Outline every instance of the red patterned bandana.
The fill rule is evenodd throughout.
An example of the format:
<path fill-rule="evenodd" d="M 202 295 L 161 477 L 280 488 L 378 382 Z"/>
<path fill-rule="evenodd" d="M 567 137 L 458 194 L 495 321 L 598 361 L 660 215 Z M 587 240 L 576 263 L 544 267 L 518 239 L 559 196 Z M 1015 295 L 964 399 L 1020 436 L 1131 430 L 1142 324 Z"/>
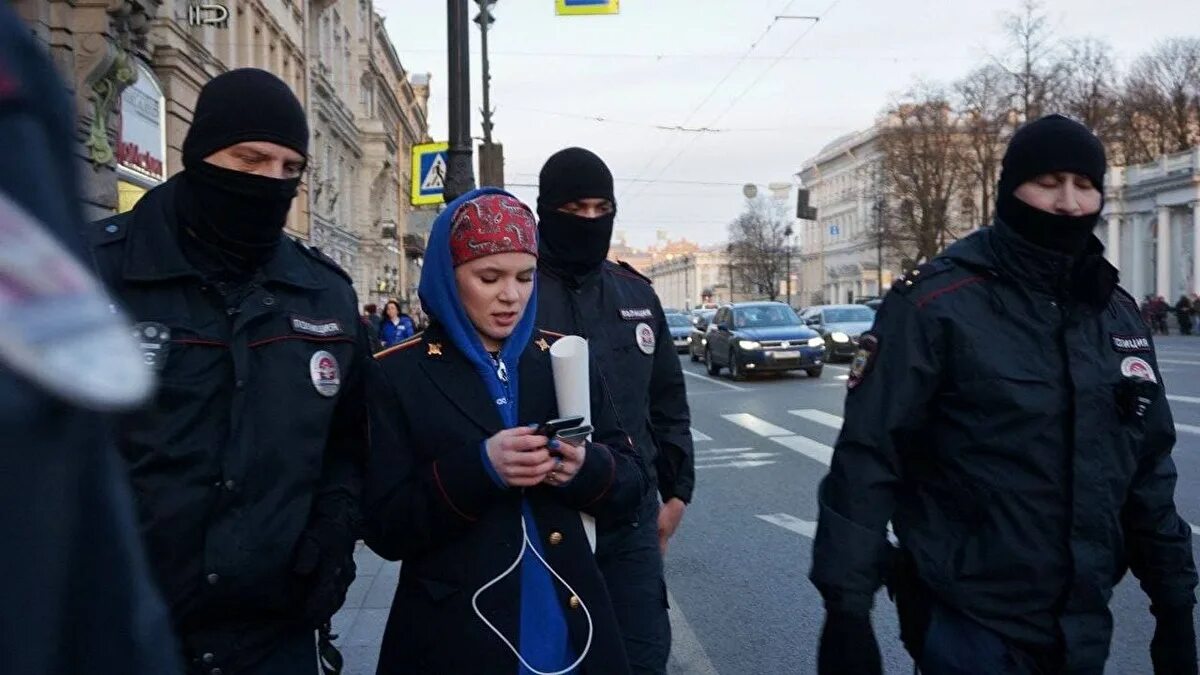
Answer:
<path fill-rule="evenodd" d="M 455 267 L 482 257 L 503 253 L 515 252 L 526 253 L 537 256 L 536 225 L 532 211 L 524 204 L 512 196 L 504 194 L 486 194 L 471 200 L 459 207 L 452 220 L 450 236 L 451 258 Z"/>

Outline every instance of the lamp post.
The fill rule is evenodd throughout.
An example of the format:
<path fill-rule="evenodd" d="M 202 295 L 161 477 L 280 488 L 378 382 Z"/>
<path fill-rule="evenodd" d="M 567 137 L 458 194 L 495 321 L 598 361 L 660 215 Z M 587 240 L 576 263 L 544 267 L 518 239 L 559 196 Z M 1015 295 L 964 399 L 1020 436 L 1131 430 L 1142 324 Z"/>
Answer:
<path fill-rule="evenodd" d="M 445 199 L 447 203 L 468 192 L 474 188 L 470 126 L 469 34 L 468 0 L 447 0 L 449 132 L 449 148 L 444 190 Z"/>
<path fill-rule="evenodd" d="M 793 235 L 793 228 L 789 224 L 784 231 L 785 247 L 785 271 L 786 287 L 787 303 L 790 308 L 792 301 L 792 291 L 791 276 L 792 272 L 791 257 L 791 238 Z"/>
<path fill-rule="evenodd" d="M 727 255 L 727 261 L 729 280 L 730 303 L 734 302 L 734 283 L 733 260 L 733 255 L 734 247 L 732 243 L 727 245 L 726 249 Z"/>

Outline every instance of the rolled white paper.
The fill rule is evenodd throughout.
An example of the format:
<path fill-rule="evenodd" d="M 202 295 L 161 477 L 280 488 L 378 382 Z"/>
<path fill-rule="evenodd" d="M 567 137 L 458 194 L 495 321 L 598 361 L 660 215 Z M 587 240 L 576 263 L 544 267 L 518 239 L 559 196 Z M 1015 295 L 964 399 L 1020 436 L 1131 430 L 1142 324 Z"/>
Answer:
<path fill-rule="evenodd" d="M 557 405 L 560 417 L 583 416 L 586 424 L 591 424 L 591 398 L 588 343 L 583 337 L 571 335 L 560 338 L 553 344 L 550 350 Z M 595 520 L 589 515 L 581 512 L 580 514 L 589 544 L 594 553 L 596 548 Z"/>

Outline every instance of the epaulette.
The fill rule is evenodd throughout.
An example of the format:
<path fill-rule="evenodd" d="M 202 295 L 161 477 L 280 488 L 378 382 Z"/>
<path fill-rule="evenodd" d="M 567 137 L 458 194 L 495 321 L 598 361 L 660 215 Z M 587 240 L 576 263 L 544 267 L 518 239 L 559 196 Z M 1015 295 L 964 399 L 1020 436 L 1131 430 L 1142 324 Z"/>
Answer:
<path fill-rule="evenodd" d="M 1138 303 L 1129 291 L 1118 284 L 1114 288 L 1113 296 L 1116 300 L 1121 301 L 1128 305 L 1134 313 L 1140 316 L 1140 309 Z"/>
<path fill-rule="evenodd" d="M 292 240 L 296 245 L 309 256 L 326 266 L 330 268 L 351 284 L 353 284 L 353 280 L 349 274 L 336 262 L 330 257 L 322 252 L 315 246 L 309 246 L 297 240 Z"/>
<path fill-rule="evenodd" d="M 644 282 L 649 285 L 653 284 L 652 280 L 641 273 L 626 261 L 617 261 L 616 265 L 620 269 L 615 269 L 614 272 L 622 273 L 622 269 L 627 276 L 631 276 Z"/>
<path fill-rule="evenodd" d="M 85 238 L 92 246 L 99 246 L 113 243 L 124 240 L 127 236 L 129 219 L 122 214 L 118 214 L 104 219 L 87 224 L 84 229 Z"/>
<path fill-rule="evenodd" d="M 953 269 L 955 265 L 947 258 L 937 258 L 932 261 L 920 265 L 907 274 L 896 278 L 892 285 L 892 289 L 903 294 L 910 292 L 914 286 L 918 285 L 928 279 Z"/>
<path fill-rule="evenodd" d="M 421 343 L 423 339 L 423 332 L 416 334 L 404 341 L 389 348 L 383 350 L 375 354 L 374 358 L 378 360 L 391 354 L 406 350 Z"/>

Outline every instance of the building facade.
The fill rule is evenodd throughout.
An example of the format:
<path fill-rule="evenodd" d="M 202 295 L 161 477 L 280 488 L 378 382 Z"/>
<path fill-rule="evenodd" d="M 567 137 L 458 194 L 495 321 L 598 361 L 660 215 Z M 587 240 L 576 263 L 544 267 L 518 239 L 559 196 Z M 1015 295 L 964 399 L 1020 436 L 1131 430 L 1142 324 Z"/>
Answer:
<path fill-rule="evenodd" d="M 130 209 L 145 192 L 182 169 L 181 150 L 201 87 L 215 75 L 235 68 L 258 67 L 283 78 L 308 110 L 311 134 L 309 167 L 288 218 L 287 233 L 320 247 L 350 273 L 361 296 L 402 290 L 405 270 L 403 236 L 407 214 L 408 156 L 412 144 L 427 140 L 428 76 L 408 76 L 370 0 L 241 0 L 208 4 L 225 8 L 224 17 L 198 16 L 196 3 L 184 0 L 16 0 L 15 8 L 47 46 L 73 92 L 78 117 L 85 215 L 93 220 Z"/>
<path fill-rule="evenodd" d="M 799 276 L 798 304 L 841 303 L 880 295 L 880 247 L 874 237 L 879 210 L 882 157 L 877 126 L 836 139 L 806 163 L 797 175 L 803 187 L 810 191 L 810 203 L 818 212 L 818 221 L 796 221 Z M 882 289 L 888 288 L 897 272 L 894 257 L 883 251 Z"/>
<path fill-rule="evenodd" d="M 1154 163 L 1125 167 L 1110 167 L 1106 180 L 1105 219 L 1096 233 L 1106 245 L 1106 257 L 1120 269 L 1122 286 L 1140 300 L 1149 295 L 1161 296 L 1172 303 L 1182 295 L 1200 292 L 1200 207 L 1200 146 L 1188 151 L 1164 156 Z"/>
<path fill-rule="evenodd" d="M 719 304 L 731 301 L 729 255 L 721 248 L 676 255 L 669 254 L 649 267 L 645 272 L 652 282 L 660 301 L 665 308 L 685 311 L 713 303 Z"/>

